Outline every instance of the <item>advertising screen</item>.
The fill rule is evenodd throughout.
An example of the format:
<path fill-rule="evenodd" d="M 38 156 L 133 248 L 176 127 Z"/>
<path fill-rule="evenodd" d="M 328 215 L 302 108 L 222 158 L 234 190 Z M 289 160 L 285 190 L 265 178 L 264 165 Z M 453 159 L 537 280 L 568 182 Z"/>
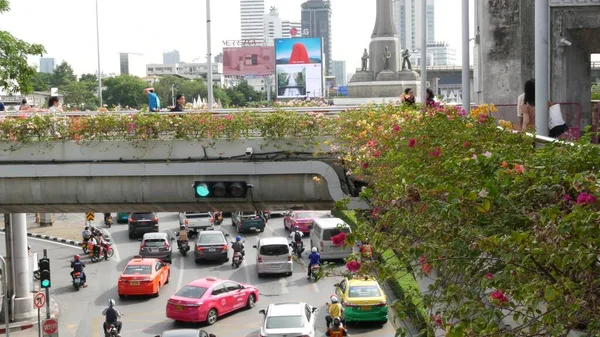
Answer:
<path fill-rule="evenodd" d="M 248 75 L 259 76 L 264 76 L 273 75 L 275 72 L 274 51 L 274 47 L 270 46 L 245 46 L 247 47 L 229 48 L 223 48 L 223 72 L 225 76 L 244 76 Z"/>
<path fill-rule="evenodd" d="M 321 38 L 288 38 L 284 39 L 275 39 L 275 56 L 277 80 L 277 98 L 283 98 L 322 97 L 323 88 L 323 71 L 322 62 L 323 62 Z"/>

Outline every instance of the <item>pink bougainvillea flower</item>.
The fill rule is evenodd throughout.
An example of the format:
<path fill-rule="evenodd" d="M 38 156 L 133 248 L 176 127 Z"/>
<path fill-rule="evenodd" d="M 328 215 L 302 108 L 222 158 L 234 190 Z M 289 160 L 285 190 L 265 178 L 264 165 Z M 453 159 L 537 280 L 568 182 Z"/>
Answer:
<path fill-rule="evenodd" d="M 467 148 L 471 146 L 471 143 L 467 141 L 466 141 L 463 143 L 464 147 L 468 147 Z"/>
<path fill-rule="evenodd" d="M 376 142 L 373 140 L 369 140 L 371 141 L 368 141 L 367 145 L 372 148 L 376 146 Z"/>
<path fill-rule="evenodd" d="M 479 157 L 475 154 L 473 154 L 471 158 L 473 160 L 477 160 L 478 158 Z"/>
<path fill-rule="evenodd" d="M 422 264 L 427 262 L 427 257 L 426 259 L 425 255 L 421 255 L 419 258 L 419 262 Z"/>
<path fill-rule="evenodd" d="M 421 268 L 424 274 L 428 275 L 431 274 L 432 270 L 433 269 L 431 265 L 427 263 L 426 263 L 422 265 Z"/>
<path fill-rule="evenodd" d="M 361 166 L 362 166 L 363 169 L 367 169 L 369 166 L 368 162 L 363 162 Z"/>
<path fill-rule="evenodd" d="M 337 235 L 331 237 L 331 239 L 332 243 L 336 246 L 341 247 L 345 244 L 346 238 L 346 234 L 343 232 L 342 232 Z"/>
<path fill-rule="evenodd" d="M 524 165 L 518 164 L 514 164 L 514 172 L 518 174 L 522 174 L 523 173 L 525 169 Z"/>
<path fill-rule="evenodd" d="M 595 195 L 583 192 L 584 193 L 580 193 L 577 199 L 577 204 L 589 204 L 589 205 L 598 203 L 597 202 L 597 199 Z"/>
<path fill-rule="evenodd" d="M 408 143 L 408 147 L 411 148 L 413 148 L 416 144 L 416 139 L 412 138 L 411 138 Z"/>
<path fill-rule="evenodd" d="M 482 155 L 488 158 L 490 158 L 492 155 L 493 154 L 488 151 L 484 152 L 486 153 L 482 153 L 484 154 Z"/>
<path fill-rule="evenodd" d="M 430 154 L 433 157 L 439 157 L 441 153 L 441 149 L 442 148 L 438 147 Z"/>
<path fill-rule="evenodd" d="M 501 165 L 502 168 L 506 168 L 510 165 L 505 161 L 503 161 Z"/>
<path fill-rule="evenodd" d="M 505 295 L 501 290 L 494 290 L 490 295 L 491 298 L 496 301 L 500 303 L 500 304 L 504 304 L 508 302 L 508 298 Z"/>
<path fill-rule="evenodd" d="M 432 317 L 432 322 L 433 320 L 438 327 L 442 327 L 443 325 L 443 321 L 441 315 L 440 315 L 436 313 Z"/>
<path fill-rule="evenodd" d="M 373 153 L 373 157 L 377 158 L 381 156 L 381 152 L 382 151 L 378 150 Z"/>
<path fill-rule="evenodd" d="M 563 198 L 563 199 L 565 202 L 569 202 L 573 201 L 572 197 L 568 194 L 565 194 Z"/>
<path fill-rule="evenodd" d="M 493 278 L 493 274 L 488 272 L 488 273 L 485 274 L 485 278 L 489 280 L 491 280 Z"/>
<path fill-rule="evenodd" d="M 355 273 L 359 271 L 361 267 L 361 263 L 357 261 L 350 261 L 346 263 L 346 267 L 351 273 Z"/>
<path fill-rule="evenodd" d="M 401 130 L 399 124 L 398 126 L 397 124 L 393 126 L 392 129 L 394 132 L 399 132 Z"/>
<path fill-rule="evenodd" d="M 233 120 L 233 116 L 232 115 L 229 115 L 225 116 L 225 119 L 230 120 L 230 121 Z"/>

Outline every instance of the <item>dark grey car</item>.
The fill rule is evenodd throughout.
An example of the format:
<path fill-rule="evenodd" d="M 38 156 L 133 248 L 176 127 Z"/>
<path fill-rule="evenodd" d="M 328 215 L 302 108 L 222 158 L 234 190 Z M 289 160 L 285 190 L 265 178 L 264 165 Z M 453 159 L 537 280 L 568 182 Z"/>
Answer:
<path fill-rule="evenodd" d="M 128 231 L 130 240 L 136 237 L 134 236 L 142 235 L 146 233 L 155 232 L 159 232 L 159 222 L 157 214 L 154 212 L 142 212 L 138 213 L 132 213 L 129 218 Z"/>
<path fill-rule="evenodd" d="M 174 330 L 164 331 L 162 335 L 157 335 L 154 337 L 217 337 L 216 335 L 207 333 L 207 332 L 201 329 L 198 330 L 194 329 L 177 329 L 179 330 Z"/>
<path fill-rule="evenodd" d="M 199 233 L 195 245 L 194 254 L 196 263 L 202 260 L 220 261 L 227 262 L 228 260 L 228 250 L 229 246 L 226 239 L 229 234 L 225 234 L 220 231 L 204 231 Z"/>
<path fill-rule="evenodd" d="M 172 260 L 172 249 L 171 242 L 174 240 L 166 233 L 146 233 L 140 241 L 141 241 L 139 252 L 139 255 L 146 258 L 157 258 L 170 263 Z"/>

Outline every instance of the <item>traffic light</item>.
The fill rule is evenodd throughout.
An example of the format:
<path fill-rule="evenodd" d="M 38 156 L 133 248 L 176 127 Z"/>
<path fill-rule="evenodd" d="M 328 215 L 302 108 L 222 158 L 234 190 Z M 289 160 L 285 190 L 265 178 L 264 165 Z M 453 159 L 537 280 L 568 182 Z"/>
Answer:
<path fill-rule="evenodd" d="M 50 288 L 51 286 L 50 262 L 49 258 L 45 257 L 44 257 L 39 260 L 39 264 L 40 278 L 40 282 L 41 288 Z"/>
<path fill-rule="evenodd" d="M 248 183 L 241 181 L 236 181 L 232 182 L 194 182 L 194 190 L 196 198 L 245 198 L 248 190 Z"/>

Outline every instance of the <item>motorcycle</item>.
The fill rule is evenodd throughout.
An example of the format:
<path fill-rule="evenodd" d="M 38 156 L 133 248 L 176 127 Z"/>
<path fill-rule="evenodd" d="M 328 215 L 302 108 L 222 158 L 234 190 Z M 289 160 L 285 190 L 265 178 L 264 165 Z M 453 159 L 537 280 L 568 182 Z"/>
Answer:
<path fill-rule="evenodd" d="M 290 248 L 291 246 L 294 255 L 297 255 L 298 258 L 301 259 L 303 251 L 304 251 L 303 242 L 301 241 L 298 242 L 294 241 L 290 243 Z"/>
<path fill-rule="evenodd" d="M 84 239 L 81 243 L 81 247 L 85 255 L 88 255 L 89 253 L 88 246 L 88 242 L 89 238 L 88 240 Z"/>
<path fill-rule="evenodd" d="M 81 273 L 79 272 L 74 272 L 73 275 L 73 286 L 76 290 L 78 292 L 83 285 L 83 281 L 81 279 Z"/>
<path fill-rule="evenodd" d="M 112 216 L 109 216 L 105 218 L 105 224 L 107 228 L 111 228 L 111 227 L 113 223 L 113 221 Z"/>
<path fill-rule="evenodd" d="M 316 264 L 311 266 L 311 272 L 310 277 L 313 282 L 317 282 L 318 280 L 319 275 L 320 271 L 320 264 Z"/>
<path fill-rule="evenodd" d="M 187 252 L 191 249 L 190 248 L 188 241 L 178 241 L 178 249 L 180 253 L 184 256 L 186 256 Z"/>
<path fill-rule="evenodd" d="M 216 213 L 215 214 L 215 225 L 221 225 L 223 221 L 223 214 L 222 212 L 218 212 Z"/>
<path fill-rule="evenodd" d="M 243 252 L 234 252 L 232 260 L 232 268 L 239 268 L 244 258 L 244 256 Z M 242 241 L 242 245 L 244 242 L 246 241 Z M 235 242 L 232 242 L 232 246 L 233 244 Z"/>
<path fill-rule="evenodd" d="M 118 334 L 118 330 L 115 324 L 111 323 L 112 324 L 107 325 L 105 331 L 105 337 L 116 337 L 121 336 Z"/>

